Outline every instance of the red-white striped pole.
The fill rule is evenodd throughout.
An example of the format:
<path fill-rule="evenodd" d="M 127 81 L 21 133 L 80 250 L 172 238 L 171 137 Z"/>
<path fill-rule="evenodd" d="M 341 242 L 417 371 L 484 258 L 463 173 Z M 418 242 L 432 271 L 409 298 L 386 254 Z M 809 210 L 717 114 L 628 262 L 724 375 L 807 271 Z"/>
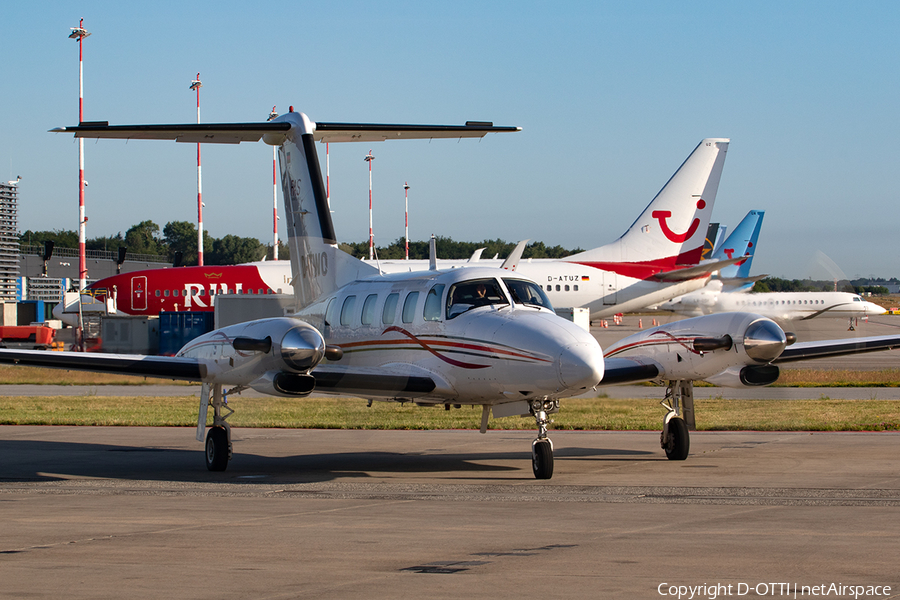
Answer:
<path fill-rule="evenodd" d="M 326 145 L 326 203 L 330 211 L 330 161 L 329 144 L 327 141 Z"/>
<path fill-rule="evenodd" d="M 369 259 L 374 260 L 374 247 L 373 224 L 372 195 L 372 161 L 375 159 L 370 150 L 364 160 L 368 162 L 369 174 Z"/>
<path fill-rule="evenodd" d="M 408 190 L 410 187 L 406 181 L 404 186 L 405 194 L 405 260 L 409 260 L 409 244 L 408 221 Z"/>
<path fill-rule="evenodd" d="M 198 219 L 198 266 L 204 266 L 203 251 L 203 223 L 202 210 L 203 206 L 202 197 L 201 153 L 201 145 L 198 141 L 197 146 L 197 197 Z M 196 90 L 197 123 L 200 124 L 200 88 L 202 84 L 200 80 L 200 74 L 197 72 L 197 78 L 191 83 L 190 90 Z"/>
<path fill-rule="evenodd" d="M 85 187 L 84 176 L 84 143 L 83 138 L 79 138 L 79 286 L 79 290 L 83 290 L 86 286 L 87 273 L 85 243 L 86 239 L 86 223 L 87 219 L 85 215 L 84 192 Z M 79 46 L 79 124 L 84 121 L 83 108 L 83 39 L 91 34 L 83 28 L 83 19 L 80 19 L 78 28 L 71 28 L 72 32 L 69 38 L 78 40 Z"/>
<path fill-rule="evenodd" d="M 278 260 L 278 223 L 277 194 L 277 147 L 273 146 L 273 227 L 273 260 Z M 278 116 L 274 105 L 267 120 L 271 121 Z"/>

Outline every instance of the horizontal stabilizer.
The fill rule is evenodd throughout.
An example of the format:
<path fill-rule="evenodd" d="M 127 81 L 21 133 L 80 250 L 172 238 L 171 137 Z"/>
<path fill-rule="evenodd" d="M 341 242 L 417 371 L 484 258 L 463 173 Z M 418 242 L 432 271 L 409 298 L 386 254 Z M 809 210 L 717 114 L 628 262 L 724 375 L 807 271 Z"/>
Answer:
<path fill-rule="evenodd" d="M 60 127 L 49 131 L 58 133 L 72 133 L 79 138 L 128 139 L 171 140 L 182 142 L 226 143 L 257 142 L 266 134 L 284 134 L 292 128 L 290 122 L 276 122 L 242 123 L 204 124 L 160 124 L 138 125 L 110 125 L 104 122 L 83 123 L 78 126 Z"/>
<path fill-rule="evenodd" d="M 268 134 L 277 140 L 291 130 L 291 122 L 278 120 L 269 122 L 185 124 L 111 125 L 106 122 L 89 122 L 74 126 L 54 128 L 50 132 L 63 133 L 74 133 L 75 137 L 85 138 L 173 140 L 179 142 L 202 143 L 225 143 L 256 142 Z M 432 125 L 341 123 L 318 122 L 313 124 L 313 137 L 315 141 L 332 142 L 373 142 L 397 139 L 468 138 L 482 138 L 488 133 L 521 131 L 520 127 L 495 126 L 486 122 L 468 122 L 464 125 Z"/>
<path fill-rule="evenodd" d="M 520 127 L 493 126 L 493 123 L 469 121 L 463 126 L 441 125 L 372 124 L 315 122 L 314 140 L 328 142 L 356 142 L 361 141 L 374 142 L 392 139 L 473 138 L 483 138 L 487 133 L 498 132 L 512 132 L 521 131 Z"/>
<path fill-rule="evenodd" d="M 720 281 L 725 284 L 733 286 L 750 283 L 754 283 L 763 279 L 769 277 L 769 274 L 762 274 L 757 276 L 743 277 L 721 278 L 720 277 Z"/>
<path fill-rule="evenodd" d="M 686 268 L 672 271 L 662 272 L 652 277 L 656 280 L 670 282 L 685 281 L 711 275 L 714 272 L 747 259 L 747 255 L 736 258 L 709 262 Z"/>

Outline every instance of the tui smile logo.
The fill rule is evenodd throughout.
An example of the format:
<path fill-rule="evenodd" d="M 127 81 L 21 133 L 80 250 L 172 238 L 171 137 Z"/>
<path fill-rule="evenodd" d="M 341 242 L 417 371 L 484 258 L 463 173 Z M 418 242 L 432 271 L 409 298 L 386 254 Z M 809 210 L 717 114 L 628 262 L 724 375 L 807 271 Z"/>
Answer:
<path fill-rule="evenodd" d="M 686 232 L 680 234 L 672 231 L 666 220 L 672 215 L 671 211 L 653 211 L 650 217 L 655 218 L 659 221 L 660 228 L 667 239 L 674 243 L 683 243 L 692 237 L 698 228 L 700 224 L 699 218 L 695 218 L 690 225 Z M 701 210 L 705 208 L 706 204 L 704 200 L 700 199 L 697 203 L 697 208 Z"/>

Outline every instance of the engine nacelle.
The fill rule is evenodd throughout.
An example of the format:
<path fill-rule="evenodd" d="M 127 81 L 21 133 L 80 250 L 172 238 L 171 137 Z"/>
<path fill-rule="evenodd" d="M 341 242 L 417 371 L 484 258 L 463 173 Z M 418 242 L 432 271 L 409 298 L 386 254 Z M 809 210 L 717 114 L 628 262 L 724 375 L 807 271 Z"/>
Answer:
<path fill-rule="evenodd" d="M 249 385 L 268 376 L 270 383 L 259 383 L 261 387 L 280 388 L 289 395 L 303 395 L 312 390 L 307 377 L 312 378 L 308 374 L 325 357 L 326 351 L 324 340 L 320 332 L 306 322 L 286 317 L 252 321 L 215 330 L 193 340 L 180 350 L 178 355 L 198 358 L 206 366 L 208 382 L 235 385 Z"/>
<path fill-rule="evenodd" d="M 315 377 L 305 373 L 290 373 L 282 371 L 270 371 L 249 384 L 249 387 L 259 392 L 270 395 L 288 397 L 301 397 L 309 395 L 315 388 Z"/>
<path fill-rule="evenodd" d="M 704 380 L 717 386 L 735 388 L 766 386 L 776 382 L 780 374 L 779 367 L 772 365 L 749 365 L 741 367 L 731 367 L 716 375 L 707 378 Z"/>
<path fill-rule="evenodd" d="M 787 343 L 787 336 L 774 321 L 753 313 L 721 313 L 681 320 L 649 329 L 626 338 L 607 349 L 606 357 L 639 357 L 653 361 L 659 367 L 661 379 L 707 380 L 734 369 L 731 381 L 741 382 L 743 372 L 743 385 L 766 385 L 778 379 L 777 368 L 763 368 L 782 353 Z"/>

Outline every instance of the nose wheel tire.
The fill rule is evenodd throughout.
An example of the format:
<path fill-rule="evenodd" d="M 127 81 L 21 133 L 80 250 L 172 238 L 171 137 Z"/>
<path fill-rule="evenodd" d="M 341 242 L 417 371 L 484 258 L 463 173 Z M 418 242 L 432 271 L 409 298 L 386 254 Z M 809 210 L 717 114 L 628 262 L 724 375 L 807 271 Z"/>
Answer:
<path fill-rule="evenodd" d="M 549 440 L 537 440 L 533 443 L 532 452 L 533 471 L 536 479 L 549 479 L 552 477 L 554 464 L 552 446 Z"/>
<path fill-rule="evenodd" d="M 226 430 L 222 427 L 214 427 L 209 430 L 206 440 L 206 464 L 209 471 L 222 471 L 226 470 L 229 458 L 228 441 Z"/>
<path fill-rule="evenodd" d="M 664 448 L 666 455 L 669 460 L 684 460 L 688 457 L 690 445 L 689 431 L 684 419 L 675 417 L 670 419 L 666 425 L 668 429 L 668 438 Z"/>

